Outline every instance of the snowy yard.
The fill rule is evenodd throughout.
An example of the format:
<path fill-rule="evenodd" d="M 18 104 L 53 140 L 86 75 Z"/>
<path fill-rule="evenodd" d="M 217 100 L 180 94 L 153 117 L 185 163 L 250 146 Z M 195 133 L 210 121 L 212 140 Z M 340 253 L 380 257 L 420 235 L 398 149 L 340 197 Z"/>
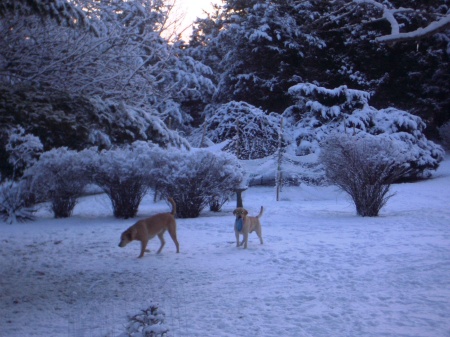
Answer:
<path fill-rule="evenodd" d="M 397 192 L 377 218 L 362 218 L 355 215 L 354 207 L 345 195 L 332 188 L 298 187 L 284 189 L 281 201 L 276 202 L 274 188 L 250 188 L 244 195 L 244 206 L 254 215 L 264 206 L 266 211 L 262 218 L 264 245 L 260 245 L 255 233 L 250 236 L 248 251 L 235 247 L 232 212 L 236 201 L 226 204 L 221 213 L 204 212 L 198 219 L 178 219 L 178 235 L 181 253 L 176 255 L 174 244 L 166 233 L 166 246 L 160 255 L 153 254 L 160 243 L 155 239 L 148 244 L 153 252 L 138 260 L 139 243 L 135 242 L 124 248 L 118 247 L 120 233 L 137 220 L 120 220 L 113 218 L 109 201 L 102 195 L 84 198 L 76 207 L 74 216 L 66 220 L 52 219 L 47 209 L 40 210 L 38 221 L 14 225 L 0 224 L 0 337 L 42 336 L 57 337 L 117 336 L 124 332 L 128 315 L 133 315 L 155 303 L 166 313 L 166 323 L 172 337 L 216 336 L 221 337 L 290 336 L 294 337 L 365 336 L 398 336 L 449 337 L 450 331 L 450 161 L 448 156 L 431 180 L 412 184 L 394 185 L 393 190 Z M 145 217 L 160 211 L 170 211 L 165 201 L 154 204 L 150 195 L 141 206 L 138 218 Z"/>

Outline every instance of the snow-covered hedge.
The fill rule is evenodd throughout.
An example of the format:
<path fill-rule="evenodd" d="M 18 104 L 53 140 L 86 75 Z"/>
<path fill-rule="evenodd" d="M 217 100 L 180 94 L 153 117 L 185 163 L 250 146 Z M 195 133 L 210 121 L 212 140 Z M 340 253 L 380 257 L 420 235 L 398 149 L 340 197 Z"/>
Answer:
<path fill-rule="evenodd" d="M 379 110 L 369 105 L 370 94 L 363 91 L 348 89 L 345 85 L 331 90 L 308 83 L 303 83 L 290 88 L 288 92 L 298 100 L 297 105 L 289 108 L 284 112 L 284 116 L 295 125 L 295 139 L 298 145 L 297 155 L 305 155 L 317 152 L 320 147 L 320 143 L 329 135 L 333 133 L 339 133 L 368 134 L 376 136 L 380 141 L 395 142 L 405 161 L 411 169 L 405 178 L 417 178 L 428 177 L 431 170 L 436 170 L 439 164 L 443 159 L 444 151 L 440 146 L 427 139 L 424 134 L 425 124 L 420 117 L 395 108 L 388 108 Z"/>
<path fill-rule="evenodd" d="M 172 197 L 175 201 L 177 205 L 177 215 L 182 218 L 191 218 L 198 217 L 200 213 L 205 207 L 219 198 L 219 200 L 227 197 L 234 192 L 243 179 L 242 170 L 238 161 L 234 155 L 225 152 L 215 153 L 205 150 L 197 150 L 189 152 L 173 150 L 175 151 L 169 151 L 160 156 L 155 165 L 158 166 L 156 182 L 158 191 L 165 197 Z"/>
<path fill-rule="evenodd" d="M 84 187 L 90 182 L 89 175 L 86 169 L 87 168 L 81 154 L 76 151 L 70 150 L 64 147 L 51 150 L 43 153 L 37 162 L 25 172 L 24 178 L 29 180 L 33 195 L 36 201 L 49 201 L 55 218 L 62 218 L 71 216 L 73 210 L 77 202 L 77 199 L 82 195 Z"/>
<path fill-rule="evenodd" d="M 120 148 L 116 148 L 109 150 L 104 150 L 99 153 L 89 150 L 82 151 L 85 155 L 93 183 L 97 185 L 107 194 L 111 201 L 115 217 L 122 218 L 133 218 L 137 213 L 140 203 L 152 184 L 154 177 L 154 163 L 157 156 L 156 147 L 146 142 L 138 141 L 130 145 Z"/>
<path fill-rule="evenodd" d="M 226 140 L 230 140 L 223 150 L 234 154 L 240 159 L 256 159 L 265 157 L 276 152 L 278 144 L 278 134 L 280 121 L 278 117 L 271 115 L 266 115 L 264 111 L 249 104 L 244 102 L 237 102 L 233 101 L 219 106 L 211 106 L 205 111 L 206 119 L 203 126 L 207 137 L 215 143 L 220 143 Z"/>
<path fill-rule="evenodd" d="M 149 190 L 153 189 L 165 198 L 172 197 L 176 202 L 179 217 L 197 217 L 205 206 L 211 205 L 219 209 L 222 204 L 239 185 L 243 179 L 241 167 L 235 156 L 224 152 L 217 154 L 205 150 L 187 151 L 173 148 L 163 149 L 153 144 L 141 141 L 137 141 L 130 145 L 101 151 L 91 148 L 79 152 L 62 148 L 54 149 L 41 155 L 40 160 L 25 172 L 23 182 L 28 184 L 36 202 L 49 202 L 56 217 L 70 217 L 79 196 L 84 192 L 84 188 L 89 184 L 97 185 L 111 200 L 114 216 L 121 218 L 130 218 L 136 215 L 142 199 Z M 25 198 L 21 196 L 18 200 L 9 198 L 0 199 L 1 203 L 0 210 L 4 217 L 11 218 L 19 207 L 23 207 Z M 13 205 L 5 204 L 13 200 Z"/>

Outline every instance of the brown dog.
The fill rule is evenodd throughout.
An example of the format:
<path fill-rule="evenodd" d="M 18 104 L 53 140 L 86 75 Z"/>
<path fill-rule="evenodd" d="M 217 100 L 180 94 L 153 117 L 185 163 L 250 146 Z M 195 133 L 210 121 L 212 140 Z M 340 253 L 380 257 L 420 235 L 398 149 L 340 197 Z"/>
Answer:
<path fill-rule="evenodd" d="M 176 213 L 176 204 L 172 198 L 168 198 L 168 200 L 172 206 L 172 213 L 160 213 L 148 218 L 140 220 L 126 230 L 121 235 L 121 239 L 118 247 L 124 247 L 133 240 L 137 240 L 141 242 L 141 254 L 137 257 L 141 258 L 144 256 L 144 252 L 148 251 L 146 248 L 148 241 L 157 235 L 160 239 L 161 245 L 157 253 L 159 254 L 165 245 L 164 234 L 167 229 L 177 248 L 177 253 L 179 253 L 179 244 L 177 240 L 176 229 L 176 221 L 174 217 Z"/>
<path fill-rule="evenodd" d="M 260 214 L 255 217 L 248 216 L 248 211 L 241 207 L 234 209 L 233 213 L 236 217 L 235 225 L 234 227 L 236 238 L 236 243 L 238 247 L 244 244 L 244 249 L 248 248 L 247 247 L 249 233 L 255 231 L 259 238 L 261 244 L 263 244 L 262 233 L 262 229 L 261 224 L 259 219 L 263 214 L 263 207 L 261 206 Z M 239 235 L 241 234 L 243 235 L 243 239 L 241 243 L 239 243 Z M 239 221 L 242 221 L 242 227 L 243 228 L 239 229 Z"/>

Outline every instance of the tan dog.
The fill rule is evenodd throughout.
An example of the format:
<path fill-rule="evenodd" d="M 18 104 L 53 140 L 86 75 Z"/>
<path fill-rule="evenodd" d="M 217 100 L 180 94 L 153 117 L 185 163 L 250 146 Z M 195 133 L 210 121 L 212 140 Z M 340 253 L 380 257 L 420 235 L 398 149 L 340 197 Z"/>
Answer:
<path fill-rule="evenodd" d="M 172 213 L 160 213 L 148 218 L 140 220 L 126 230 L 121 235 L 121 239 L 118 247 L 124 247 L 133 240 L 137 240 L 141 242 L 141 254 L 137 257 L 141 258 L 144 256 L 144 252 L 147 252 L 146 247 L 149 240 L 156 236 L 160 238 L 161 245 L 157 253 L 159 254 L 165 245 L 164 234 L 167 229 L 177 248 L 177 253 L 179 253 L 179 244 L 177 240 L 176 229 L 176 221 L 174 217 L 176 213 L 176 204 L 172 198 L 168 198 L 168 200 L 172 206 Z"/>
<path fill-rule="evenodd" d="M 259 238 L 261 244 L 263 244 L 262 233 L 262 229 L 261 224 L 259 219 L 263 214 L 263 207 L 261 206 L 260 214 L 255 217 L 248 216 L 248 211 L 241 207 L 234 209 L 233 213 L 236 217 L 235 225 L 234 227 L 236 238 L 236 243 L 238 247 L 244 244 L 244 249 L 247 249 L 248 237 L 249 233 L 255 231 Z M 238 228 L 238 224 L 240 219 L 242 219 L 242 228 L 240 231 Z M 239 235 L 241 234 L 243 235 L 243 239 L 241 243 L 239 243 Z"/>

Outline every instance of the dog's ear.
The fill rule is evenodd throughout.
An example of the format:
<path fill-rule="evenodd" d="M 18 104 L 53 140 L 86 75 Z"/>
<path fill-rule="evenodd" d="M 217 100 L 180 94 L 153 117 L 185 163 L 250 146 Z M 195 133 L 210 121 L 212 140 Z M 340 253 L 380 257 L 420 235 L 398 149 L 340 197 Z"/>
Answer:
<path fill-rule="evenodd" d="M 233 212 L 233 215 L 236 215 L 236 208 Z"/>
<path fill-rule="evenodd" d="M 248 211 L 244 209 L 244 214 L 247 215 L 248 215 Z"/>
<path fill-rule="evenodd" d="M 137 233 L 137 229 L 135 228 L 130 229 L 126 234 L 126 237 L 129 241 L 133 241 L 136 237 Z"/>

